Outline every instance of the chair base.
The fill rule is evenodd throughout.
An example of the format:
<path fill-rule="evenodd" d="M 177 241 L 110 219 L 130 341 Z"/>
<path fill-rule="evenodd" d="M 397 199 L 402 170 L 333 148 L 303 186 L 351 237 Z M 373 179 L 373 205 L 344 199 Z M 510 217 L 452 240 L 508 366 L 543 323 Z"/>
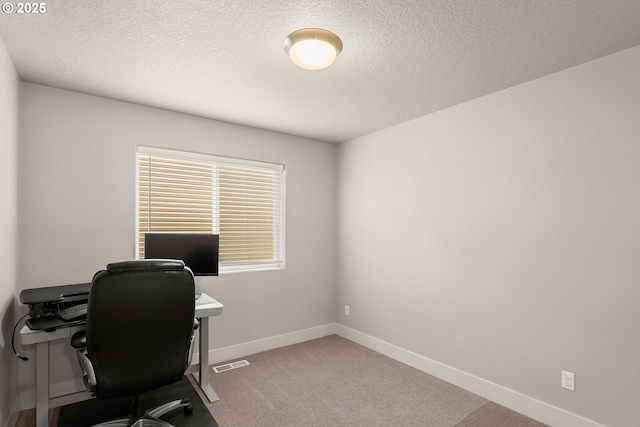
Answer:
<path fill-rule="evenodd" d="M 144 416 L 136 418 L 130 417 L 118 419 L 94 425 L 93 427 L 176 427 L 171 424 L 158 418 L 183 407 L 184 413 L 191 413 L 193 409 L 189 399 L 175 400 L 157 407 L 146 412 Z"/>

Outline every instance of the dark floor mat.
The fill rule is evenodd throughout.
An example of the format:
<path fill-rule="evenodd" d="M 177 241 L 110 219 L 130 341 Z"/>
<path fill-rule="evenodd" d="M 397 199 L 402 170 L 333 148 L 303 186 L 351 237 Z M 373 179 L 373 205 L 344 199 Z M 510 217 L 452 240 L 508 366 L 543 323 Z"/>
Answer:
<path fill-rule="evenodd" d="M 185 398 L 189 399 L 193 406 L 192 414 L 186 414 L 181 410 L 177 410 L 160 418 L 170 423 L 183 427 L 219 427 L 210 413 L 187 378 L 183 377 L 181 381 L 154 391 L 145 394 L 146 408 L 153 408 L 173 400 Z M 131 405 L 131 398 L 120 398 L 104 400 L 93 399 L 61 407 L 58 422 L 58 427 L 85 427 L 114 419 L 126 417 L 130 413 Z"/>

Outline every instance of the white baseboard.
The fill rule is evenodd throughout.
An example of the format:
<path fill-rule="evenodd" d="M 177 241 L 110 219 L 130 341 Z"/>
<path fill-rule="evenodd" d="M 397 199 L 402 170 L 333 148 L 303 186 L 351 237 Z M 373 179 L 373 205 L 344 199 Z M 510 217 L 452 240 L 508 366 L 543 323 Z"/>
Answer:
<path fill-rule="evenodd" d="M 67 396 L 77 393 L 86 391 L 86 389 L 81 378 L 73 378 L 64 381 L 54 382 L 50 382 L 50 398 L 54 399 L 55 398 Z M 20 394 L 20 409 L 21 411 L 35 407 L 36 396 L 35 395 L 35 388 L 30 388 L 22 391 Z M 72 398 L 68 401 L 63 398 L 58 402 L 53 402 L 59 404 L 65 404 L 77 402 L 79 400 Z M 86 396 L 88 397 L 88 392 Z"/>
<path fill-rule="evenodd" d="M 20 412 L 14 412 L 10 414 L 10 416 L 5 425 L 5 427 L 11 427 L 15 426 L 18 420 Z"/>
<path fill-rule="evenodd" d="M 607 427 L 598 423 L 535 399 L 489 381 L 386 342 L 345 326 L 337 324 L 335 333 L 341 336 L 389 357 L 469 391 L 510 409 L 546 424 L 557 427 Z"/>
<path fill-rule="evenodd" d="M 326 336 L 336 334 L 336 324 L 333 323 L 270 337 L 216 349 L 209 350 L 209 363 L 214 364 L 227 361 L 276 348 L 299 343 Z M 194 354 L 193 360 L 197 360 L 197 355 Z"/>

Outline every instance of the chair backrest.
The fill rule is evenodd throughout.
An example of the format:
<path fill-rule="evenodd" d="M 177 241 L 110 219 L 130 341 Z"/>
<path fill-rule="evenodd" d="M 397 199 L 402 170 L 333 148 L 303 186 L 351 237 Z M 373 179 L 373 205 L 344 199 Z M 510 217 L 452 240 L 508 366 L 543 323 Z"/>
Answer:
<path fill-rule="evenodd" d="M 86 335 L 88 356 L 93 365 L 97 382 L 96 394 L 98 398 L 105 398 L 137 394 L 161 387 L 181 379 L 189 362 L 189 349 L 193 332 L 195 304 L 195 290 L 193 274 L 182 261 L 168 260 L 141 260 L 109 264 L 106 269 L 95 274 L 89 297 Z"/>

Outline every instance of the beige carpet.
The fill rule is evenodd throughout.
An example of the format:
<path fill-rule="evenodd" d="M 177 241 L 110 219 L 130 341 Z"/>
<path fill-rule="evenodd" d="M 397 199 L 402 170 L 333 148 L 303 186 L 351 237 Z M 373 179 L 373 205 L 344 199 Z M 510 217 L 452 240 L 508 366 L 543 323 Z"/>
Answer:
<path fill-rule="evenodd" d="M 338 336 L 334 335 L 245 357 L 251 365 L 217 374 L 210 369 L 213 386 L 221 401 L 205 404 L 221 427 L 240 427 L 263 426 L 269 427 L 338 426 L 501 427 L 540 427 L 544 425 L 473 394 Z"/>

